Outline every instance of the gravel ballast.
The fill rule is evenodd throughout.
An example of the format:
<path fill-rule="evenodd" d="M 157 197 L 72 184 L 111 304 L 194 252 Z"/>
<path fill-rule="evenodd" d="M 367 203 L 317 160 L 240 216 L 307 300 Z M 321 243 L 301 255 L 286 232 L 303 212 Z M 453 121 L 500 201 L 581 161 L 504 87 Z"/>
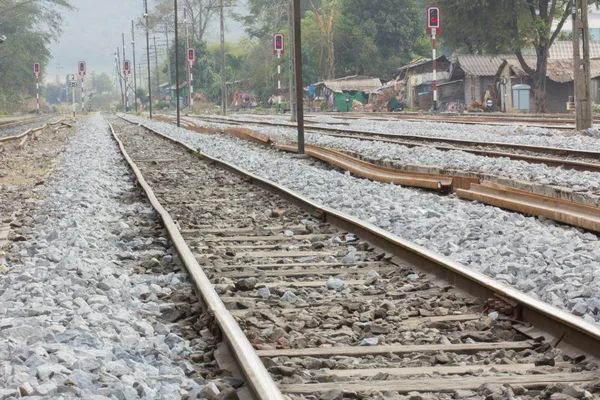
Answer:
<path fill-rule="evenodd" d="M 135 117 L 127 117 L 134 121 L 146 124 L 172 137 L 179 139 L 209 155 L 227 161 L 298 192 L 319 203 L 350 214 L 451 258 L 477 271 L 481 271 L 548 303 L 569 311 L 589 321 L 600 322 L 600 293 L 593 289 L 600 283 L 600 243 L 595 235 L 572 228 L 483 205 L 406 188 L 359 179 L 331 170 L 326 170 L 305 165 L 280 152 L 255 149 L 246 143 L 234 138 L 198 134 L 166 124 Z"/>
<path fill-rule="evenodd" d="M 314 133 L 305 133 L 307 143 L 343 151 L 350 151 L 381 160 L 394 160 L 402 166 L 411 166 L 415 165 L 487 175 L 491 175 L 514 180 L 571 189 L 583 195 L 600 195 L 600 173 L 585 171 L 568 170 L 504 158 L 494 158 L 481 156 L 459 151 L 443 151 L 430 147 L 410 147 L 390 143 L 333 137 Z M 297 139 L 297 130 L 290 128 L 281 128 L 257 126 L 252 128 L 269 136 L 278 143 L 288 143 Z M 204 125 L 224 129 L 228 128 L 222 124 L 209 124 L 197 118 L 195 121 Z M 591 139 L 600 143 L 598 139 Z M 378 126 L 380 123 L 372 123 Z"/>
<path fill-rule="evenodd" d="M 343 114 L 336 117 L 325 115 L 310 115 L 306 117 L 310 125 L 321 125 L 325 127 L 331 127 L 328 123 L 338 128 L 351 130 L 375 132 L 385 134 L 414 135 L 418 136 L 459 139 L 463 140 L 489 142 L 523 144 L 528 145 L 600 151 L 600 139 L 596 137 L 578 135 L 574 135 L 567 131 L 535 127 L 530 127 L 515 123 L 503 125 L 468 124 L 448 123 L 427 121 L 387 120 L 380 118 L 375 120 L 367 118 L 356 119 L 344 118 Z M 275 116 L 271 116 L 281 123 L 289 123 L 289 116 Z M 238 115 L 232 117 L 242 120 L 248 120 L 257 116 Z M 341 123 L 349 124 L 344 126 L 336 125 Z"/>
<path fill-rule="evenodd" d="M 15 224 L 11 247 L 6 253 L 7 270 L 0 280 L 0 399 L 30 396 L 46 399 L 161 399 L 194 398 L 203 391 L 219 392 L 215 383 L 205 380 L 214 368 L 212 359 L 207 355 L 217 342 L 199 321 L 200 314 L 191 285 L 171 249 L 157 216 L 138 188 L 102 117 L 95 115 L 83 122 L 67 147 L 62 160 L 44 186 L 39 186 L 27 216 Z"/>

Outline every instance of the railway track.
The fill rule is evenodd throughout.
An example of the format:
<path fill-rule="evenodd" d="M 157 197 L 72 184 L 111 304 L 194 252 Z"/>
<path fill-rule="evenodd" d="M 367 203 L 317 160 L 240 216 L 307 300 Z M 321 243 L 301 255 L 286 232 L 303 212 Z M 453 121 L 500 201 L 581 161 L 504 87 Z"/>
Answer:
<path fill-rule="evenodd" d="M 508 143 L 471 141 L 448 138 L 428 137 L 413 135 L 380 134 L 373 132 L 352 130 L 341 128 L 324 127 L 310 124 L 305 126 L 307 132 L 323 134 L 335 137 L 390 143 L 410 147 L 417 147 L 428 146 L 443 151 L 461 151 L 482 156 L 498 158 L 507 158 L 556 167 L 581 171 L 600 172 L 600 151 L 551 147 L 525 145 Z M 292 128 L 296 126 L 289 123 L 272 122 L 251 120 L 232 120 L 219 117 L 193 116 L 193 118 L 215 123 L 238 125 L 256 125 Z"/>
<path fill-rule="evenodd" d="M 0 121 L 0 136 L 2 136 L 2 131 L 12 128 L 18 127 L 36 122 L 48 120 L 50 118 L 47 116 L 40 117 L 33 117 L 20 119 L 16 120 Z"/>
<path fill-rule="evenodd" d="M 537 115 L 519 116 L 500 114 L 478 113 L 464 114 L 441 113 L 439 114 L 423 114 L 407 112 L 400 113 L 354 113 L 340 117 L 330 114 L 326 114 L 332 118 L 355 119 L 365 119 L 383 121 L 403 120 L 451 123 L 464 124 L 478 124 L 500 126 L 511 124 L 518 124 L 529 127 L 537 127 L 549 129 L 568 130 L 574 130 L 574 116 L 566 114 L 553 114 Z M 594 123 L 600 123 L 600 119 L 595 118 Z M 308 113 L 307 116 L 315 115 Z"/>
<path fill-rule="evenodd" d="M 278 400 L 285 394 L 294 399 L 388 398 L 417 391 L 426 396 L 462 398 L 477 394 L 497 398 L 548 396 L 560 385 L 592 386 L 599 373 L 593 360 L 600 352 L 600 328 L 524 295 L 460 265 L 349 216 L 321 207 L 279 186 L 207 156 L 141 126 L 112 117 L 112 129 L 149 198 L 162 217 L 181 258 L 186 265 L 205 305 L 210 309 L 257 399 Z"/>

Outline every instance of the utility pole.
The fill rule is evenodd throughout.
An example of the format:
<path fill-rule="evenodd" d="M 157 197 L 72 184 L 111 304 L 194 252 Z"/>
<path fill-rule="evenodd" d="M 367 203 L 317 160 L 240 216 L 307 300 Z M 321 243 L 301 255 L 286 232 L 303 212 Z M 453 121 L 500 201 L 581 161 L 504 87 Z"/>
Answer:
<path fill-rule="evenodd" d="M 291 122 L 297 122 L 296 113 L 296 88 L 294 83 L 295 79 L 294 48 L 294 23 L 293 12 L 294 8 L 293 4 L 293 0 L 288 0 L 288 26 L 289 50 L 288 54 L 289 60 L 289 65 L 290 79 L 289 83 L 290 87 L 290 118 Z"/>
<path fill-rule="evenodd" d="M 153 40 L 154 44 L 155 60 L 156 77 L 157 87 L 157 95 L 159 98 L 160 100 L 160 82 L 158 64 L 158 59 L 156 43 L 156 38 L 154 35 Z"/>
<path fill-rule="evenodd" d="M 171 93 L 172 83 L 171 72 L 170 61 L 169 40 L 168 31 L 168 27 L 169 26 L 165 25 L 165 31 L 167 46 L 167 71 L 168 75 L 169 91 L 169 110 L 171 110 L 172 106 L 172 91 Z"/>
<path fill-rule="evenodd" d="M 135 109 L 136 113 L 138 111 L 137 102 L 137 86 L 136 69 L 136 65 L 135 44 L 134 26 L 134 22 L 132 19 L 132 28 L 131 32 L 132 34 L 132 38 L 131 45 L 132 43 L 133 61 L 134 85 L 134 99 Z"/>
<path fill-rule="evenodd" d="M 148 6 L 147 1 L 149 0 L 144 0 L 145 11 L 144 16 L 146 23 L 146 28 L 147 50 L 147 57 L 148 79 L 148 89 L 149 103 L 149 107 L 150 119 L 152 119 L 152 106 L 151 83 L 150 61 L 149 50 L 149 38 L 148 15 Z"/>
<path fill-rule="evenodd" d="M 123 77 L 125 88 L 125 112 L 129 112 L 129 107 L 128 88 L 127 75 L 123 67 Z M 122 33 L 123 56 L 123 65 L 125 65 L 126 55 L 125 48 L 124 33 Z"/>
<path fill-rule="evenodd" d="M 177 118 L 177 126 L 180 127 L 180 115 L 179 92 L 179 58 L 178 35 L 178 21 L 177 4 L 177 0 L 174 0 L 175 25 L 175 50 L 176 84 L 176 96 Z"/>
<path fill-rule="evenodd" d="M 117 49 L 116 57 L 117 65 L 117 73 L 119 77 L 119 85 L 120 83 L 122 102 L 124 106 L 125 104 L 125 99 L 124 95 L 122 78 L 120 73 L 121 69 L 120 54 L 118 46 Z"/>
<path fill-rule="evenodd" d="M 576 130 L 580 131 L 591 128 L 593 124 L 592 109 L 590 60 L 589 47 L 588 0 L 572 0 L 573 41 L 574 77 L 575 97 L 576 119 Z M 583 54 L 583 60 L 581 59 L 580 50 L 580 40 L 582 40 Z"/>
<path fill-rule="evenodd" d="M 227 115 L 227 97 L 226 74 L 226 68 L 225 47 L 224 24 L 224 6 L 223 1 L 225 0 L 220 0 L 220 42 L 221 46 L 222 68 L 222 104 L 223 116 Z"/>
<path fill-rule="evenodd" d="M 189 113 L 193 112 L 192 111 L 192 84 L 191 75 L 192 71 L 190 62 L 188 60 L 187 65 L 188 88 L 188 105 Z M 187 8 L 184 8 L 184 20 L 186 39 L 186 52 L 190 51 L 189 50 L 188 24 L 187 17 Z"/>
<path fill-rule="evenodd" d="M 304 146 L 304 112 L 303 108 L 302 71 L 301 21 L 300 4 L 301 0 L 293 0 L 294 4 L 293 15 L 294 13 L 294 49 L 295 53 L 294 57 L 295 61 L 295 69 L 296 93 L 296 97 L 298 140 L 298 153 L 303 155 L 305 151 Z"/>

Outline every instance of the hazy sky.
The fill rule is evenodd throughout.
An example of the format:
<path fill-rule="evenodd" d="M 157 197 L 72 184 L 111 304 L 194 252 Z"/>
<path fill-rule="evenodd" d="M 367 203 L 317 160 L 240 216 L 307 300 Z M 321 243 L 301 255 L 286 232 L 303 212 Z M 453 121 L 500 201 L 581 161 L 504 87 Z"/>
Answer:
<path fill-rule="evenodd" d="M 117 46 L 121 47 L 121 33 L 125 33 L 125 38 L 127 58 L 131 59 L 131 22 L 143 14 L 143 0 L 103 0 L 99 1 L 85 0 L 70 0 L 71 4 L 77 9 L 64 15 L 66 25 L 58 42 L 51 45 L 52 59 L 46 69 L 46 81 L 54 81 L 57 75 L 61 76 L 61 82 L 66 74 L 76 72 L 77 62 L 81 60 L 86 61 L 88 74 L 93 70 L 97 73 L 106 72 L 114 78 L 114 55 Z M 226 40 L 236 40 L 244 35 L 243 28 L 235 21 L 227 20 Z M 146 47 L 144 30 L 136 31 L 136 59 L 139 64 Z M 207 38 L 210 42 L 218 40 L 218 23 L 216 23 Z M 179 17 L 183 21 L 183 13 L 180 9 Z M 153 0 L 149 0 L 149 5 L 153 4 Z M 159 41 L 165 41 L 163 35 Z M 152 49 L 152 36 L 150 45 Z"/>

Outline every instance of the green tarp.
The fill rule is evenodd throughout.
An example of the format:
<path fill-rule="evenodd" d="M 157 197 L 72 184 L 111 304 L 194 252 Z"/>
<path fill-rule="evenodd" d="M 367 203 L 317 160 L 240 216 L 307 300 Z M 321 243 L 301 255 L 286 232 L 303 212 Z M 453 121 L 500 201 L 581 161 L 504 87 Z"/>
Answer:
<path fill-rule="evenodd" d="M 334 107 L 341 112 L 349 112 L 352 108 L 352 103 L 355 99 L 363 104 L 365 103 L 365 98 L 362 92 L 357 92 L 353 95 L 349 93 L 334 93 Z M 346 99 L 347 98 L 351 99 L 347 104 Z"/>

